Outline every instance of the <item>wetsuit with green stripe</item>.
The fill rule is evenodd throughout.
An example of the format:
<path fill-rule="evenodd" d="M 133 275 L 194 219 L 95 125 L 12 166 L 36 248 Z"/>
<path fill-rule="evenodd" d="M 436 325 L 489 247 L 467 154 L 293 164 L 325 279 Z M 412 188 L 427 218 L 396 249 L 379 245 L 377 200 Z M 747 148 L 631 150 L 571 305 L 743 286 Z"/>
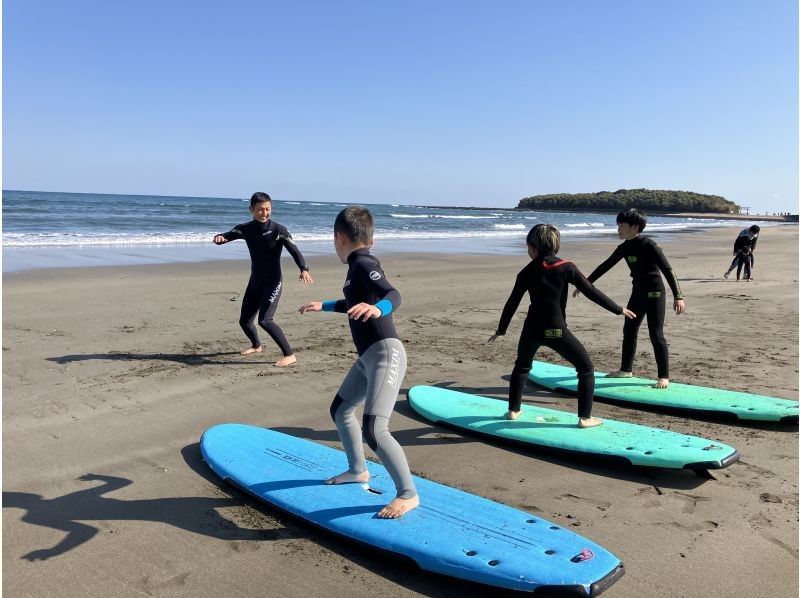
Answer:
<path fill-rule="evenodd" d="M 540 346 L 546 346 L 557 352 L 576 368 L 578 383 L 578 416 L 587 420 L 591 415 L 594 387 L 594 371 L 592 362 L 582 344 L 567 328 L 565 311 L 569 284 L 573 284 L 588 298 L 602 307 L 618 315 L 622 313 L 622 308 L 590 283 L 573 263 L 550 256 L 543 259 L 532 260 L 517 276 L 515 284 L 503 310 L 496 333 L 499 337 L 505 334 L 513 316 L 526 292 L 530 295 L 531 303 L 519 341 L 517 357 L 511 376 L 509 392 L 509 411 L 520 411 L 523 390 L 534 357 Z"/>
<path fill-rule="evenodd" d="M 638 235 L 633 239 L 624 241 L 615 250 L 610 257 L 598 266 L 587 278 L 593 283 L 620 261 L 624 259 L 629 268 L 632 281 L 632 292 L 626 308 L 636 313 L 636 319 L 626 319 L 623 328 L 622 356 L 620 370 L 628 372 L 632 371 L 640 326 L 646 314 L 649 333 L 653 348 L 658 371 L 658 378 L 669 378 L 669 359 L 668 348 L 663 330 L 666 308 L 666 299 L 662 273 L 665 277 L 675 300 L 684 299 L 677 277 L 660 248 L 651 237 Z"/>
<path fill-rule="evenodd" d="M 282 291 L 281 251 L 286 248 L 301 271 L 307 271 L 308 267 L 302 255 L 285 227 L 270 219 L 264 223 L 254 220 L 237 226 L 222 235 L 227 241 L 245 239 L 251 258 L 251 275 L 243 297 L 239 324 L 254 347 L 261 347 L 255 322 L 258 315 L 258 323 L 278 345 L 284 356 L 292 355 L 292 350 L 280 327 L 273 320 Z"/>

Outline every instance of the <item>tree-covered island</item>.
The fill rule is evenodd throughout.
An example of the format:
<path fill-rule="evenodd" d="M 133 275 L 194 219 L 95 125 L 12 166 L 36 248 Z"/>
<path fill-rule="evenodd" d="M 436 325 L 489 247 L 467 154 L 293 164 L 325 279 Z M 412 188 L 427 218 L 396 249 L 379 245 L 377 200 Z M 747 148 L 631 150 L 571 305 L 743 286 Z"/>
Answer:
<path fill-rule="evenodd" d="M 740 214 L 740 206 L 720 196 L 703 194 L 687 191 L 651 190 L 643 189 L 622 189 L 612 192 L 603 191 L 594 193 L 569 194 L 565 193 L 533 196 L 520 199 L 517 209 L 552 211 L 588 212 L 609 211 L 615 212 L 632 207 L 652 213 L 657 212 Z"/>

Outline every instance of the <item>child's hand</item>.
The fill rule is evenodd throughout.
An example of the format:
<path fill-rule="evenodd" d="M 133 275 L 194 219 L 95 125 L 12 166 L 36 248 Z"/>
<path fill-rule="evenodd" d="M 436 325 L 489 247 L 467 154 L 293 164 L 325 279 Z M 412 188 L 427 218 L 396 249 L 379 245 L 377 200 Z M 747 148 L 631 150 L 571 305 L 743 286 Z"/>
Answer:
<path fill-rule="evenodd" d="M 310 274 L 307 270 L 302 270 L 304 271 L 301 271 L 298 279 L 306 284 L 313 284 L 313 279 Z"/>
<path fill-rule="evenodd" d="M 322 302 L 310 302 L 301 306 L 298 311 L 301 315 L 307 312 L 315 312 L 322 311 Z"/>
<path fill-rule="evenodd" d="M 622 312 L 623 316 L 629 319 L 634 319 L 636 318 L 636 314 L 630 310 L 626 308 L 624 308 Z"/>
<path fill-rule="evenodd" d="M 573 298 L 577 298 L 580 294 L 580 292 L 577 288 L 573 291 L 572 296 Z"/>
<path fill-rule="evenodd" d="M 489 338 L 487 342 L 489 343 L 493 342 L 497 339 L 499 335 L 496 333 Z"/>
<path fill-rule="evenodd" d="M 683 299 L 675 299 L 673 305 L 674 310 L 677 316 L 685 312 L 685 303 Z"/>
<path fill-rule="evenodd" d="M 217 245 L 221 245 L 226 243 L 228 242 L 223 235 L 215 235 L 213 239 L 213 243 Z"/>
<path fill-rule="evenodd" d="M 382 313 L 380 309 L 368 303 L 362 302 L 350 308 L 347 312 L 350 318 L 350 319 L 366 321 L 371 318 L 378 318 L 382 316 Z"/>

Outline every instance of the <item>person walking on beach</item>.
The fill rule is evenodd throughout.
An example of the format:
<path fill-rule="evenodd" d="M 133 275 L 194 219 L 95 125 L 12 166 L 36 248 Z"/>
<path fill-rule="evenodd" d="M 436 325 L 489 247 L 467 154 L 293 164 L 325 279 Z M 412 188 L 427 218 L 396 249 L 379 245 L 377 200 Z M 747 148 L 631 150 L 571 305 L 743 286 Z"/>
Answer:
<path fill-rule="evenodd" d="M 560 233 L 556 227 L 548 224 L 537 224 L 528 233 L 526 243 L 531 262 L 518 273 L 515 284 L 502 312 L 496 332 L 490 337 L 488 342 L 494 342 L 498 336 L 504 336 L 524 294 L 529 292 L 531 303 L 519 340 L 517 357 L 511 376 L 509 392 L 509 405 L 506 419 L 514 420 L 520 415 L 523 389 L 532 365 L 532 361 L 540 346 L 546 346 L 557 352 L 576 368 L 578 379 L 578 405 L 579 427 L 586 428 L 601 425 L 602 419 L 591 417 L 594 388 L 594 370 L 592 362 L 583 346 L 567 327 L 565 313 L 569 283 L 573 284 L 591 300 L 611 312 L 629 318 L 637 317 L 631 310 L 622 308 L 590 283 L 573 263 L 556 258 L 560 245 Z"/>
<path fill-rule="evenodd" d="M 272 201 L 268 193 L 256 192 L 250 199 L 250 211 L 254 220 L 239 225 L 227 232 L 214 236 L 213 241 L 217 246 L 239 239 L 245 239 L 251 258 L 251 274 L 243 297 L 239 324 L 252 345 L 242 351 L 242 356 L 264 351 L 255 324 L 256 315 L 259 324 L 277 344 L 284 356 L 274 364 L 280 368 L 296 363 L 296 358 L 282 330 L 273 320 L 282 292 L 282 274 L 280 260 L 282 249 L 286 248 L 300 270 L 299 279 L 306 284 L 313 284 L 309 268 L 287 229 L 271 219 Z"/>
<path fill-rule="evenodd" d="M 344 299 L 305 303 L 299 309 L 300 313 L 327 311 L 347 314 L 353 340 L 359 356 L 345 377 L 329 409 L 347 457 L 348 470 L 327 480 L 326 484 L 365 483 L 371 478 L 365 462 L 362 438 L 379 457 L 396 486 L 396 497 L 377 513 L 378 518 L 397 519 L 420 504 L 403 449 L 390 433 L 388 426 L 406 369 L 406 352 L 393 323 L 392 313 L 401 305 L 401 294 L 387 281 L 379 261 L 369 251 L 373 243 L 374 223 L 371 213 L 364 207 L 350 206 L 337 215 L 334 225 L 334 246 L 340 261 L 348 266 L 343 292 Z M 363 432 L 355 416 L 355 409 L 363 403 Z"/>
<path fill-rule="evenodd" d="M 633 208 L 629 208 L 617 214 L 618 235 L 623 241 L 606 261 L 600 264 L 588 277 L 589 282 L 594 282 L 624 258 L 629 268 L 632 281 L 632 292 L 626 307 L 638 314 L 636 318 L 624 321 L 621 365 L 619 370 L 606 376 L 613 378 L 632 377 L 632 368 L 636 350 L 639 327 L 646 314 L 650 337 L 654 350 L 658 373 L 656 388 L 667 388 L 669 384 L 669 365 L 668 346 L 663 330 L 666 308 L 665 291 L 661 274 L 666 277 L 674 298 L 673 308 L 677 316 L 685 312 L 685 303 L 677 277 L 660 248 L 653 239 L 640 234 L 645 228 L 647 220 L 644 214 Z M 580 291 L 576 290 L 572 296 L 577 297 Z"/>
<path fill-rule="evenodd" d="M 753 225 L 748 228 L 742 229 L 735 240 L 733 250 L 734 256 L 733 260 L 723 276 L 727 279 L 732 271 L 740 262 L 741 251 L 744 247 L 748 247 L 750 251 L 749 255 L 750 267 L 754 266 L 754 252 L 761 228 L 757 225 Z M 749 281 L 753 278 L 746 277 Z M 738 273 L 737 278 L 738 281 Z"/>

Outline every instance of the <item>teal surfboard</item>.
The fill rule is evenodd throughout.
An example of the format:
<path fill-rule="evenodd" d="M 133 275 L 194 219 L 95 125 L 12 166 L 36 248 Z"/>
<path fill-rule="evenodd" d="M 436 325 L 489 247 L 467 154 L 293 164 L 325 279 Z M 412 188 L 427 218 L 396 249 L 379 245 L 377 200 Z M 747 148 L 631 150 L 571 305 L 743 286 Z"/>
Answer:
<path fill-rule="evenodd" d="M 342 451 L 270 430 L 242 424 L 221 424 L 206 430 L 199 442 L 203 458 L 215 474 L 258 499 L 331 532 L 415 562 L 421 569 L 495 587 L 549 595 L 596 596 L 622 576 L 624 569 L 618 558 L 594 542 L 534 515 L 425 479 L 413 477 L 420 498 L 420 506 L 396 520 L 380 519 L 375 515 L 394 495 L 394 485 L 382 465 L 368 462 L 367 467 L 372 477 L 369 484 L 324 485 L 325 480 L 347 469 L 346 456 Z"/>
<path fill-rule="evenodd" d="M 606 378 L 604 373 L 595 372 L 595 399 L 599 398 L 622 402 L 706 413 L 710 415 L 720 415 L 747 421 L 789 422 L 798 420 L 798 402 L 774 397 L 671 382 L 667 389 L 653 388 L 656 381 L 640 378 Z M 574 368 L 534 360 L 529 379 L 546 388 L 571 393 L 577 393 L 577 376 Z"/>
<path fill-rule="evenodd" d="M 577 428 L 578 419 L 577 414 L 523 404 L 521 416 L 511 422 L 503 417 L 508 408 L 506 401 L 429 386 L 415 386 L 408 390 L 408 403 L 418 413 L 431 421 L 481 435 L 583 456 L 626 462 L 633 465 L 702 471 L 725 468 L 739 459 L 739 453 L 732 447 L 720 442 L 650 427 L 605 419 L 603 425 L 585 429 Z"/>

